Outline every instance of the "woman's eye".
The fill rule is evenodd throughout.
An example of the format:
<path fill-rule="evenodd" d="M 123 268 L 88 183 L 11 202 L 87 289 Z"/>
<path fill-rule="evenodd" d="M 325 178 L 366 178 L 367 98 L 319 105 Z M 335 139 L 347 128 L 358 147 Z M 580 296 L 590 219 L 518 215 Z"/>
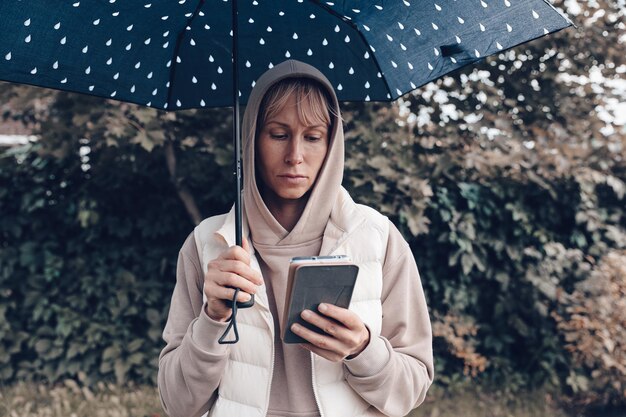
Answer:
<path fill-rule="evenodd" d="M 308 136 L 305 138 L 309 141 L 313 142 L 321 140 L 321 137 L 317 136 Z"/>
<path fill-rule="evenodd" d="M 279 140 L 286 139 L 287 137 L 287 135 L 285 134 L 277 133 L 273 133 L 269 135 L 271 136 L 271 138 Z"/>

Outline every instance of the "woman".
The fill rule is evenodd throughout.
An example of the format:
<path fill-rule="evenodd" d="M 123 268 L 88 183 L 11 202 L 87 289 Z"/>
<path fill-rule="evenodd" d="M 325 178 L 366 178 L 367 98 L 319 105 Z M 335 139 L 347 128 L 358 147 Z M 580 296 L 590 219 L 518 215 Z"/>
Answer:
<path fill-rule="evenodd" d="M 198 416 L 208 411 L 211 416 L 286 416 L 290 417 L 404 415 L 422 402 L 433 377 L 432 338 L 427 309 L 417 269 L 408 245 L 388 219 L 372 209 L 355 203 L 341 186 L 344 160 L 343 132 L 337 99 L 330 83 L 319 71 L 301 62 L 289 60 L 264 73 L 251 93 L 242 124 L 244 143 L 244 248 L 234 246 L 234 212 L 204 220 L 183 245 L 179 257 L 176 285 L 163 337 L 167 344 L 160 356 L 158 382 L 163 405 L 170 416 Z M 312 343 L 299 345 L 283 344 L 279 338 L 289 262 L 293 256 L 346 254 L 360 267 L 350 310 L 323 304 L 318 312 L 306 311 L 302 317 L 329 333 L 325 337 L 301 327 L 291 330 Z M 235 345 L 218 344 L 231 313 L 225 301 L 233 298 L 233 286 L 241 289 L 237 300 L 246 301 L 255 293 L 255 305 L 236 315 L 242 339 Z"/>

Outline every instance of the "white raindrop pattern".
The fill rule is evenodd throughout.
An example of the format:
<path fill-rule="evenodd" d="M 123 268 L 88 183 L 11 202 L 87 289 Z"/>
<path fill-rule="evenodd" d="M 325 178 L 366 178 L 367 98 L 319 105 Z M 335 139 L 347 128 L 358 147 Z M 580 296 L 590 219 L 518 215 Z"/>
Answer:
<path fill-rule="evenodd" d="M 387 2 L 380 0 L 362 1 L 283 1 L 239 0 L 240 14 L 239 25 L 240 97 L 244 103 L 261 73 L 288 58 L 311 63 L 328 77 L 341 100 L 370 101 L 393 99 L 451 71 L 528 40 L 565 27 L 568 22 L 542 0 L 472 0 L 451 2 L 442 0 Z M 169 110 L 230 105 L 232 101 L 231 26 L 231 2 L 227 0 L 138 0 L 121 5 L 117 2 L 65 1 L 51 10 L 45 1 L 31 1 L 27 8 L 18 0 L 6 0 L 0 3 L 0 20 L 12 23 L 10 28 L 4 28 L 0 48 L 0 79 L 92 94 Z"/>
<path fill-rule="evenodd" d="M 173 55 L 177 34 L 186 24 L 185 15 L 193 16 L 196 6 L 192 1 L 180 1 L 168 6 L 168 14 L 175 15 L 180 19 L 163 22 L 161 8 L 150 8 L 151 4 L 148 0 L 139 0 L 133 4 L 136 10 L 114 1 L 104 2 L 73 1 L 58 5 L 51 9 L 46 2 L 32 2 L 26 7 L 17 0 L 6 0 L 0 6 L 0 16 L 12 16 L 12 20 L 18 19 L 22 22 L 20 30 L 13 35 L 22 39 L 23 46 L 3 35 L 0 48 L 8 48 L 0 65 L 0 78 L 8 80 L 85 93 L 161 108 L 165 108 L 168 101 L 168 89 L 164 87 L 170 76 L 170 71 L 165 69 L 165 64 Z M 169 42 L 171 46 L 163 48 L 165 42 Z M 164 42 L 155 42 L 161 37 Z M 42 57 L 37 61 L 32 57 Z M 166 31 L 171 32 L 162 38 Z"/>
<path fill-rule="evenodd" d="M 294 59 L 310 63 L 325 73 L 343 100 L 362 100 L 368 94 L 384 98 L 387 93 L 387 87 L 384 80 L 374 76 L 380 70 L 368 52 L 369 48 L 360 35 L 350 24 L 337 18 L 313 2 L 307 1 L 295 3 L 286 8 L 287 2 L 240 2 L 239 36 L 240 46 L 239 60 L 241 101 L 245 102 L 256 80 L 268 69 L 287 59 Z M 179 54 L 189 58 L 176 66 L 170 103 L 180 101 L 183 106 L 197 107 L 203 101 L 206 106 L 227 105 L 232 102 L 232 68 L 229 51 L 221 46 L 231 44 L 230 20 L 211 12 L 221 3 L 228 3 L 223 0 L 207 1 L 201 10 L 205 14 L 196 16 L 190 24 L 191 29 L 180 42 Z M 202 42 L 196 34 L 203 29 L 207 34 Z M 327 27 L 327 31 L 312 30 L 306 26 Z M 186 40 L 193 37 L 197 42 L 193 49 Z M 371 82 L 369 91 L 362 87 L 367 81 Z M 351 50 L 351 54 L 346 54 L 347 47 Z"/>
<path fill-rule="evenodd" d="M 387 86 L 386 91 L 387 97 L 369 94 L 371 100 L 394 99 L 447 73 L 501 51 L 567 26 L 567 21 L 542 0 L 478 0 L 458 1 L 430 0 L 423 2 L 412 2 L 404 0 L 402 6 L 378 0 L 367 2 L 321 2 L 337 13 L 345 16 L 348 21 L 360 28 L 360 34 L 369 44 L 370 53 L 379 65 Z"/>

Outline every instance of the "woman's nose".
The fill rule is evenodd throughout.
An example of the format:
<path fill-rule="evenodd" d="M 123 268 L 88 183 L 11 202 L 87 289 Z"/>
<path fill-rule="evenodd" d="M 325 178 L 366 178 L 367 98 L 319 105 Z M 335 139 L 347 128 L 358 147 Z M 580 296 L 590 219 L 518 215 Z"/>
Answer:
<path fill-rule="evenodd" d="M 295 165 L 299 164 L 303 162 L 303 149 L 302 142 L 301 138 L 297 137 L 293 137 L 289 142 L 287 152 L 285 158 L 286 163 Z"/>

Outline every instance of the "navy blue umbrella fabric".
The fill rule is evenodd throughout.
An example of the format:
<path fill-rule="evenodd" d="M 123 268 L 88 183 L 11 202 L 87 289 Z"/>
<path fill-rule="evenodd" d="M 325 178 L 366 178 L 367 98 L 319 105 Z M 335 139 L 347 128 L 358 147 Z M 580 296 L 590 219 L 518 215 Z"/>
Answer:
<path fill-rule="evenodd" d="M 289 58 L 304 61 L 320 69 L 334 85 L 341 101 L 390 101 L 449 72 L 493 54 L 568 26 L 570 22 L 544 0 L 373 0 L 324 2 L 305 0 L 239 0 L 238 52 L 241 102 L 245 103 L 256 79 L 270 67 Z M 10 81 L 90 94 L 170 110 L 233 105 L 232 36 L 232 1 L 223 0 L 3 0 L 0 4 L 0 79 Z"/>

